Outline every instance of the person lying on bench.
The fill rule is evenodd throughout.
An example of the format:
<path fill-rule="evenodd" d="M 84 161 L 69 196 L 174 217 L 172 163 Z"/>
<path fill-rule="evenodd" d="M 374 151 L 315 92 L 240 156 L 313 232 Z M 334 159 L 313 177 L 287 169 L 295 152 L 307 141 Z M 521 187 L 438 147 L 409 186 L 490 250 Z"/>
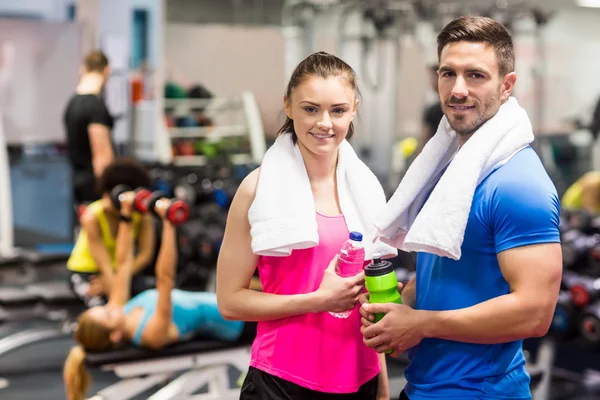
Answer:
<path fill-rule="evenodd" d="M 67 262 L 67 267 L 70 271 L 69 283 L 73 292 L 88 308 L 106 303 L 106 297 L 111 291 L 115 281 L 116 255 L 116 237 L 122 216 L 111 200 L 110 193 L 117 185 L 126 185 L 133 189 L 151 186 L 151 180 L 145 168 L 134 160 L 124 158 L 115 160 L 105 168 L 98 181 L 98 191 L 102 193 L 102 198 L 88 205 L 81 218 L 81 229 L 71 254 Z M 155 286 L 154 280 L 143 277 L 140 273 L 152 263 L 155 255 L 154 238 L 154 227 L 151 215 L 144 215 L 138 212 L 132 212 L 132 223 L 133 237 L 136 242 L 137 253 L 133 262 L 131 289 L 133 295 Z"/>
<path fill-rule="evenodd" d="M 64 378 L 67 396 L 67 400 L 83 400 L 91 379 L 84 366 L 85 351 L 107 351 L 115 348 L 123 342 L 129 342 L 135 345 L 157 350 L 197 334 L 225 341 L 235 341 L 243 335 L 245 326 L 244 321 L 227 321 L 219 314 L 215 293 L 182 291 L 174 288 L 177 257 L 176 235 L 174 226 L 164 217 L 171 201 L 167 199 L 157 200 L 155 208 L 157 214 L 161 216 L 163 226 L 160 248 L 156 264 L 157 289 L 149 289 L 130 299 L 130 280 L 134 265 L 132 224 L 123 220 L 119 224 L 116 256 L 118 268 L 116 277 L 107 304 L 90 308 L 80 315 L 74 335 L 78 345 L 72 348 L 65 363 Z M 122 204 L 122 213 L 127 217 L 131 217 L 134 192 L 126 192 Z"/>

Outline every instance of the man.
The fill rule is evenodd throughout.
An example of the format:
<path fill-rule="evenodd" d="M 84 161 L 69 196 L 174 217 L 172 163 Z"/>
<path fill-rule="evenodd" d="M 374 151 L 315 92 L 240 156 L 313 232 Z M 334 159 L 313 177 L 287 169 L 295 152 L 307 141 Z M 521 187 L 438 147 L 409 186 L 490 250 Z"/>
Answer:
<path fill-rule="evenodd" d="M 427 107 L 423 115 L 423 131 L 419 143 L 419 148 L 417 154 L 421 151 L 427 142 L 433 137 L 444 114 L 441 105 L 440 101 L 436 101 Z M 428 68 L 429 77 L 432 90 L 437 94 L 438 92 L 438 73 L 437 75 L 438 65 L 433 65 Z"/>
<path fill-rule="evenodd" d="M 102 91 L 110 72 L 108 58 L 100 51 L 96 50 L 91 52 L 85 57 L 81 73 L 81 78 L 77 87 L 66 108 L 64 115 L 64 122 L 67 133 L 67 142 L 70 162 L 72 167 L 74 200 L 78 204 L 92 202 L 99 199 L 100 195 L 96 190 L 96 181 L 102 173 L 105 167 L 114 159 L 113 142 L 111 136 L 114 121 L 107 108 L 101 96 Z"/>
<path fill-rule="evenodd" d="M 545 336 L 551 322 L 558 295 L 562 272 L 562 259 L 559 234 L 559 201 L 554 187 L 535 152 L 528 145 L 490 174 L 475 190 L 461 247 L 461 257 L 457 260 L 426 253 L 418 253 L 416 278 L 411 280 L 402 291 L 403 304 L 368 304 L 365 297 L 361 298 L 362 330 L 365 343 L 380 352 L 393 349 L 393 357 L 409 349 L 410 364 L 404 373 L 408 383 L 399 398 L 414 400 L 430 399 L 463 400 L 486 399 L 530 399 L 531 395 L 522 348 L 523 338 Z M 507 102 L 516 81 L 513 41 L 504 27 L 492 19 L 480 17 L 461 17 L 449 23 L 438 36 L 439 90 L 443 111 L 461 147 Z M 379 322 L 373 324 L 373 313 L 386 313 Z"/>

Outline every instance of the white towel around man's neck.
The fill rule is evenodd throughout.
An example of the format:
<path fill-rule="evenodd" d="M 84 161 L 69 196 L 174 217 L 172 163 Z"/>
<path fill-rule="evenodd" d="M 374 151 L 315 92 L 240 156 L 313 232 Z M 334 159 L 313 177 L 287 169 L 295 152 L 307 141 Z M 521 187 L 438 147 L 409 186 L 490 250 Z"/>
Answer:
<path fill-rule="evenodd" d="M 374 222 L 378 230 L 377 237 L 400 250 L 431 253 L 457 260 L 461 258 L 461 247 L 475 189 L 489 174 L 506 163 L 513 155 L 530 144 L 534 139 L 532 128 L 527 114 L 514 97 L 510 97 L 499 109 L 495 116 L 482 125 L 460 149 L 456 133 L 450 126 L 445 115 L 440 123 L 436 133 L 413 162 L 390 200 Z"/>
<path fill-rule="evenodd" d="M 248 216 L 251 227 L 252 249 L 255 254 L 267 256 L 289 256 L 293 250 L 309 248 L 319 245 L 319 240 L 316 210 L 311 187 L 302 155 L 298 146 L 293 143 L 291 134 L 281 134 L 266 153 L 261 164 L 255 198 L 248 212 Z M 373 240 L 376 229 L 372 222 L 377 212 L 384 207 L 386 200 L 382 187 L 376 177 L 358 157 L 348 142 L 344 140 L 339 146 L 337 170 L 337 187 L 340 206 L 349 231 L 357 231 L 362 233 L 367 259 L 371 259 L 374 253 L 382 256 L 398 254 L 396 249 L 380 241 Z"/>

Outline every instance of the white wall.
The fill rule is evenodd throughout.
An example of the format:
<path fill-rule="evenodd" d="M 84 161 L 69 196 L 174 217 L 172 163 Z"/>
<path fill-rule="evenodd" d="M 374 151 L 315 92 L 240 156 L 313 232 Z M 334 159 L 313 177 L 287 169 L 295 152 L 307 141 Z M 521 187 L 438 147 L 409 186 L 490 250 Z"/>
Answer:
<path fill-rule="evenodd" d="M 67 17 L 68 4 L 73 4 L 76 0 L 0 0 L 0 13 L 8 14 L 18 16 L 20 15 L 24 16 L 35 17 L 50 20 L 65 20 Z"/>
<path fill-rule="evenodd" d="M 243 91 L 251 91 L 256 97 L 263 121 L 266 135 L 273 135 L 279 127 L 283 111 L 284 77 L 284 40 L 280 29 L 272 27 L 258 27 L 215 25 L 199 25 L 171 23 L 166 26 L 166 39 L 165 58 L 167 65 L 167 76 L 183 74 L 190 82 L 202 84 L 217 96 L 237 95 Z"/>

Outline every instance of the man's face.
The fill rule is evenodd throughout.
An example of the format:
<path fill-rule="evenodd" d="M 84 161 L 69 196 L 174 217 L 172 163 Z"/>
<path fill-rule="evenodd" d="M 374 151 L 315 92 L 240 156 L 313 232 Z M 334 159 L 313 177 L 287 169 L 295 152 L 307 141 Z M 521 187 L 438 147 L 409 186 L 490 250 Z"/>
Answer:
<path fill-rule="evenodd" d="M 516 76 L 514 72 L 501 76 L 499 72 L 499 64 L 493 47 L 483 42 L 471 42 L 461 41 L 450 43 L 445 46 L 440 55 L 440 60 L 438 84 L 442 108 L 451 126 L 464 141 L 488 120 L 494 116 L 503 102 L 510 96 L 516 80 Z"/>

